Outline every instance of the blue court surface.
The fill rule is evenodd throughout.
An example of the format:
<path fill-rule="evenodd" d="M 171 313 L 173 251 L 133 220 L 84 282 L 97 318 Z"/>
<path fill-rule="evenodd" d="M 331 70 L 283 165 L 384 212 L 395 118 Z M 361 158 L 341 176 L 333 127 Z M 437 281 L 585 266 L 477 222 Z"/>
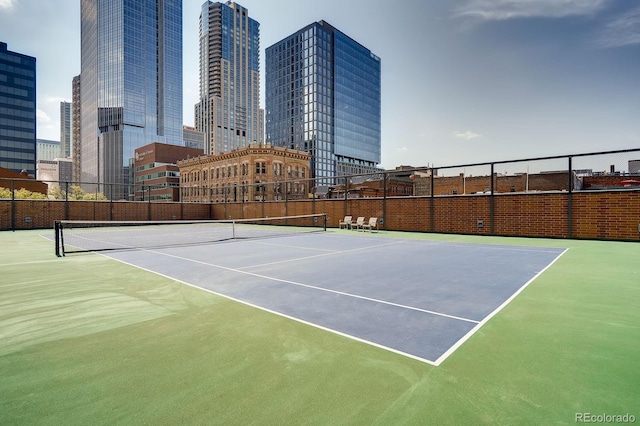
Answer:
<path fill-rule="evenodd" d="M 564 249 L 541 247 L 494 245 L 389 238 L 378 234 L 329 232 L 229 241 L 200 245 L 116 251 L 104 253 L 109 257 L 258 308 L 438 366 L 460 345 L 564 253 Z"/>

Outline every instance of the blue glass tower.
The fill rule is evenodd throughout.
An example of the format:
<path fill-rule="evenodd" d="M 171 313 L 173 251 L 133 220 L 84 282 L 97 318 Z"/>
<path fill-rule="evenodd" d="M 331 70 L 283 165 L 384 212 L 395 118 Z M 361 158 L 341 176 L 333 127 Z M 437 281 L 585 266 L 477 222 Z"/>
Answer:
<path fill-rule="evenodd" d="M 87 182 L 126 184 L 132 182 L 134 149 L 155 142 L 182 145 L 182 0 L 81 0 L 81 180 Z M 121 186 L 123 192 L 115 192 L 114 197 L 128 197 L 132 191 Z M 109 196 L 112 191 L 105 189 L 105 195 Z"/>
<path fill-rule="evenodd" d="M 7 43 L 0 42 L 0 167 L 19 173 L 25 169 L 29 175 L 35 177 L 36 173 L 36 58 L 7 50 Z"/>
<path fill-rule="evenodd" d="M 376 171 L 381 159 L 381 60 L 368 49 L 324 21 L 319 21 L 304 28 L 266 49 L 266 140 L 274 145 L 307 151 L 312 154 L 312 169 L 314 177 L 321 178 L 364 173 Z M 332 179 L 326 179 L 325 183 L 333 183 Z"/>

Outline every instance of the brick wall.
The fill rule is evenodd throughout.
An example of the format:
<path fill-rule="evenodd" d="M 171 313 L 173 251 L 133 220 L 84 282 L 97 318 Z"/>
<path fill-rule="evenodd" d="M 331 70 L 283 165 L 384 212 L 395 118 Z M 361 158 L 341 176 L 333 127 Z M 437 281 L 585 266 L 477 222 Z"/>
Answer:
<path fill-rule="evenodd" d="M 193 204 L 167 203 L 90 201 L 38 200 L 14 200 L 15 209 L 12 214 L 12 200 L 0 200 L 0 230 L 12 230 L 12 215 L 15 220 L 15 229 L 37 229 L 52 228 L 55 220 L 194 220 L 213 219 L 213 206 L 208 204 Z"/>
<path fill-rule="evenodd" d="M 568 189 L 568 176 L 566 172 L 555 172 L 551 173 L 509 175 L 500 175 L 494 174 L 494 191 L 498 193 L 523 192 L 527 190 L 532 191 L 559 191 Z M 491 180 L 489 176 L 465 176 L 461 173 L 459 176 L 439 177 L 434 177 L 434 195 L 474 194 L 489 191 L 491 187 Z M 416 177 L 416 195 L 430 195 L 431 188 L 430 177 Z"/>
<path fill-rule="evenodd" d="M 575 193 L 573 199 L 573 209 L 572 226 L 574 235 L 584 238 L 591 239 L 640 240 L 640 191 L 595 191 L 587 193 Z"/>
<path fill-rule="evenodd" d="M 568 221 L 569 198 L 567 192 L 547 193 L 507 193 L 495 195 L 481 195 L 430 197 L 403 197 L 348 199 L 323 199 L 282 202 L 256 202 L 219 204 L 86 201 L 14 200 L 12 213 L 12 200 L 0 200 L 0 230 L 11 230 L 13 214 L 16 229 L 49 228 L 56 219 L 113 220 L 186 220 L 290 216 L 315 213 L 326 213 L 328 227 L 337 227 L 340 220 L 346 215 L 383 218 L 382 229 L 405 231 L 490 235 L 493 231 L 494 235 L 567 238 L 570 232 L 573 238 L 623 240 L 640 241 L 640 191 L 632 190 L 580 191 L 572 193 L 571 228 Z"/>

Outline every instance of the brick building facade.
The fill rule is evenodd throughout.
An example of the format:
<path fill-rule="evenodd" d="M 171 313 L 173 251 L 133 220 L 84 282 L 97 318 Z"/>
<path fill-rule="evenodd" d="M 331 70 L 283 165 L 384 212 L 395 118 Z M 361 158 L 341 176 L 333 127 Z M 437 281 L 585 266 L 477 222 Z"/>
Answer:
<path fill-rule="evenodd" d="M 176 162 L 180 160 L 203 155 L 203 149 L 160 143 L 152 143 L 135 150 L 134 168 L 135 200 L 170 201 L 179 201 L 180 174 Z"/>
<path fill-rule="evenodd" d="M 254 145 L 227 153 L 182 160 L 177 163 L 180 171 L 181 200 L 188 202 L 209 202 L 266 201 L 292 199 L 303 199 L 308 197 L 311 189 L 310 162 L 310 153 L 272 146 L 268 145 Z"/>

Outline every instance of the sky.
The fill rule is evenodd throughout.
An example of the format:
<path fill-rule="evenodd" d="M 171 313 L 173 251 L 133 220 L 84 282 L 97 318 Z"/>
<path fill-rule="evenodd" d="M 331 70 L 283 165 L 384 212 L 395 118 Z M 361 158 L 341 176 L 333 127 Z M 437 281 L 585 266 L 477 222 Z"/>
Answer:
<path fill-rule="evenodd" d="M 421 166 L 429 165 L 442 166 L 634 148 L 640 148 L 640 0 L 416 0 L 398 1 L 360 0 L 238 0 L 260 24 L 261 63 L 264 67 L 264 49 L 313 22 L 323 19 L 381 57 L 382 113 L 382 167 L 389 169 L 402 165 Z M 7 43 L 10 50 L 37 58 L 37 138 L 59 140 L 59 102 L 71 100 L 71 79 L 80 73 L 80 0 L 0 0 L 0 41 Z M 193 125 L 193 106 L 198 100 L 198 24 L 202 0 L 183 0 L 183 119 L 185 125 Z M 264 108 L 264 71 L 262 67 L 262 104 Z"/>

